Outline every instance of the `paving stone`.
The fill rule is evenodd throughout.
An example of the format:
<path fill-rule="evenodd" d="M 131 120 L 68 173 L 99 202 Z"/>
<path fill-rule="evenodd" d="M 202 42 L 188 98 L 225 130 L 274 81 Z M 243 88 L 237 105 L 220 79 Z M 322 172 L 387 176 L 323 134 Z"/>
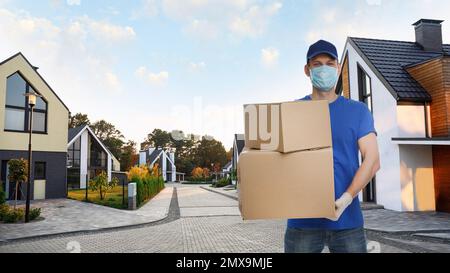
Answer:
<path fill-rule="evenodd" d="M 448 230 L 450 233 L 450 214 L 446 213 L 432 212 L 399 212 L 382 209 L 371 210 L 363 211 L 365 223 L 365 228 L 371 230 L 390 233 L 411 232 L 417 233 L 423 231 L 427 232 L 434 231 L 444 231 Z"/>
<path fill-rule="evenodd" d="M 0 252 L 22 252 L 31 253 L 49 252 L 53 253 L 78 251 L 86 253 L 105 252 L 196 252 L 218 252 L 222 253 L 235 252 L 245 253 L 284 252 L 284 235 L 286 227 L 286 221 L 281 220 L 259 221 L 243 221 L 240 216 L 205 216 L 201 210 L 209 208 L 213 211 L 217 209 L 230 208 L 235 209 L 238 204 L 235 200 L 212 193 L 196 187 L 180 186 L 176 185 L 176 191 L 179 203 L 185 206 L 180 208 L 180 214 L 185 209 L 194 209 L 199 213 L 194 217 L 180 217 L 175 214 L 174 218 L 167 223 L 128 229 L 124 230 L 104 231 L 87 234 L 65 235 L 49 238 L 43 238 L 0 244 Z M 380 252 L 404 252 L 404 250 L 380 243 Z M 199 202 L 200 196 L 204 202 Z M 169 212 L 170 216 L 174 212 Z"/>
<path fill-rule="evenodd" d="M 154 198 L 138 210 L 132 211 L 116 209 L 98 205 L 67 199 L 57 199 L 33 202 L 32 207 L 42 207 L 42 216 L 46 219 L 25 224 L 21 223 L 17 224 L 0 224 L 0 241 L 15 239 L 19 238 L 55 234 L 67 232 L 83 231 L 94 230 L 140 224 L 161 220 L 167 216 L 173 188 L 169 185 Z"/>

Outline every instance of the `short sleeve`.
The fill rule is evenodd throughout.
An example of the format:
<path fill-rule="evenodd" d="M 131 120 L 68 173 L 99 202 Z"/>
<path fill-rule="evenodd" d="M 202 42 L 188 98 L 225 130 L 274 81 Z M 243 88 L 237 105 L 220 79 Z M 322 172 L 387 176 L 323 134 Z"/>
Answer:
<path fill-rule="evenodd" d="M 363 104 L 361 108 L 361 110 L 359 122 L 358 136 L 358 140 L 370 134 L 371 133 L 375 133 L 373 134 L 377 135 L 377 133 L 375 129 L 373 116 L 367 106 Z"/>

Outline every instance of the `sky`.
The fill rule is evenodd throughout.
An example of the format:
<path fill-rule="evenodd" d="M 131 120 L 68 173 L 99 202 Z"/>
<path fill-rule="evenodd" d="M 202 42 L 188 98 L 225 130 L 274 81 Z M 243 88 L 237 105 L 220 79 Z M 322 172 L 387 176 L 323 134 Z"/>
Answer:
<path fill-rule="evenodd" d="M 308 46 L 321 38 L 333 42 L 342 53 L 347 36 L 397 40 L 414 41 L 413 23 L 422 18 L 445 20 L 443 27 L 444 43 L 450 43 L 450 0 L 342 0 L 338 1 L 314 0 L 145 0 L 138 1 L 67 0 L 0 0 L 0 61 L 20 51 L 26 56 L 69 108 L 72 114 L 80 112 L 88 115 L 91 121 L 104 119 L 112 123 L 129 139 L 141 143 L 155 127 L 168 131 L 181 130 L 187 133 L 211 136 L 221 141 L 227 150 L 232 147 L 234 133 L 243 133 L 243 105 L 249 103 L 291 101 L 311 93 L 311 84 L 303 72 Z"/>

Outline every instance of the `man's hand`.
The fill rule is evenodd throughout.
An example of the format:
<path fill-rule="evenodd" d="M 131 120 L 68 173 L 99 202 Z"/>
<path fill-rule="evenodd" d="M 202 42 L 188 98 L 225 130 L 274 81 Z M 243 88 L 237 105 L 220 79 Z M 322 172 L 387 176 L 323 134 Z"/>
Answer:
<path fill-rule="evenodd" d="M 347 207 L 353 202 L 353 198 L 351 194 L 347 192 L 345 192 L 339 199 L 335 201 L 336 216 L 332 218 L 327 218 L 333 221 L 338 221 L 341 216 Z"/>

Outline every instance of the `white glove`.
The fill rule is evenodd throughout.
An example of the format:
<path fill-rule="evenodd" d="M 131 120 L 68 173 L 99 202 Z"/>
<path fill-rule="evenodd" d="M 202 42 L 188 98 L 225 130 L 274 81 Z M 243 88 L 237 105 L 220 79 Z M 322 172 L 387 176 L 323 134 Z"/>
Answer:
<path fill-rule="evenodd" d="M 338 221 L 341 216 L 347 207 L 353 202 L 353 198 L 351 194 L 347 192 L 345 192 L 340 198 L 335 201 L 336 216 L 332 218 L 326 218 L 334 221 Z"/>

